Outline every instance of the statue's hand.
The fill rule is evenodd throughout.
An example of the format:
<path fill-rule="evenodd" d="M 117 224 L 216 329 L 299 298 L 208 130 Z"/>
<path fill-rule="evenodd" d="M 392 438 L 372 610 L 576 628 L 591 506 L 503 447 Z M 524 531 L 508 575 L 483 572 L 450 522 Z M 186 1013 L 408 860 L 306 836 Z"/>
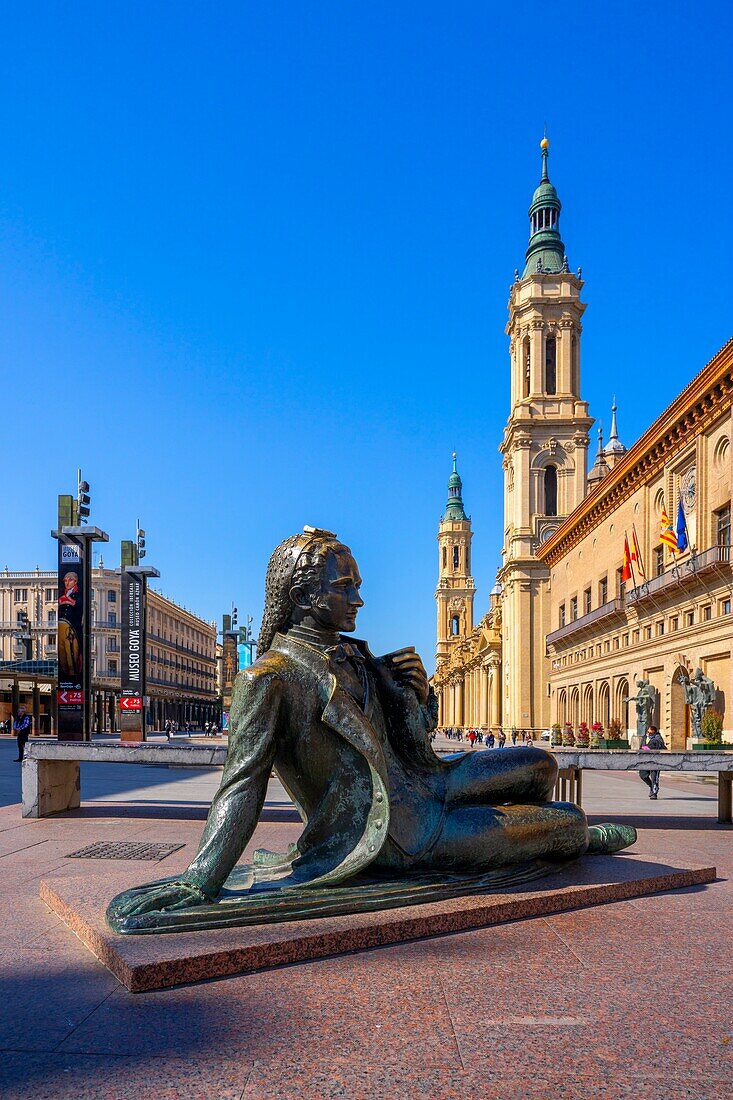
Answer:
<path fill-rule="evenodd" d="M 412 688 L 415 692 L 419 702 L 423 705 L 427 704 L 429 688 L 427 675 L 420 657 L 415 651 L 413 646 L 387 654 L 384 659 L 388 664 L 395 679 L 403 686 Z"/>
<path fill-rule="evenodd" d="M 194 884 L 183 881 L 177 881 L 154 886 L 137 888 L 126 892 L 124 899 L 115 906 L 115 917 L 128 917 L 150 912 L 181 910 L 186 908 L 209 903 L 209 898 Z"/>

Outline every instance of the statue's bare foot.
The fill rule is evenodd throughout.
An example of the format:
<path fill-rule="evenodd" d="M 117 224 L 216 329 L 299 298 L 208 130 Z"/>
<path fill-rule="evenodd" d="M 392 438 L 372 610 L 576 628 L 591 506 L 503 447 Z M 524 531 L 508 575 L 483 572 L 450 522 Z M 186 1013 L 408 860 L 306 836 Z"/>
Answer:
<path fill-rule="evenodd" d="M 634 844 L 637 839 L 637 830 L 633 827 L 611 823 L 589 826 L 590 841 L 587 853 L 594 854 L 612 854 L 620 851 Z"/>
<path fill-rule="evenodd" d="M 139 915 L 150 912 L 173 911 L 209 903 L 211 899 L 206 896 L 203 891 L 192 883 L 184 881 L 175 881 L 154 886 L 136 888 L 126 891 L 113 900 L 109 908 L 109 914 L 119 919 Z"/>

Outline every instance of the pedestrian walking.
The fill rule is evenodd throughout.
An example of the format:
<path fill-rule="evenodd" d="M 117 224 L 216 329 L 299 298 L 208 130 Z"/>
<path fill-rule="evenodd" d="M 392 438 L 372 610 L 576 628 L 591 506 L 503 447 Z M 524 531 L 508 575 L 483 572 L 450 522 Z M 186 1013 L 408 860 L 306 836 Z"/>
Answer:
<path fill-rule="evenodd" d="M 490 731 L 487 740 L 487 744 L 489 749 L 493 749 L 495 745 L 495 738 L 493 732 L 494 731 Z"/>
<path fill-rule="evenodd" d="M 656 726 L 651 725 L 642 738 L 640 749 L 646 751 L 662 750 L 666 749 L 666 744 L 661 734 Z M 658 797 L 660 782 L 660 771 L 656 769 L 646 770 L 639 770 L 639 776 L 650 789 L 649 798 L 654 800 Z"/>
<path fill-rule="evenodd" d="M 506 736 L 501 728 L 500 728 L 498 732 L 498 747 L 503 748 L 506 743 Z"/>
<path fill-rule="evenodd" d="M 470 743 L 471 747 L 473 747 L 475 743 L 476 739 L 476 733 L 472 728 L 468 733 L 468 739 Z"/>
<path fill-rule="evenodd" d="M 25 747 L 31 732 L 32 724 L 31 716 L 27 714 L 25 706 L 21 705 L 18 710 L 13 726 L 16 735 L 18 756 L 15 758 L 16 762 L 22 761 Z"/>
<path fill-rule="evenodd" d="M 517 732 L 516 728 L 512 728 L 511 735 L 512 743 L 515 747 L 516 746 L 517 740 Z"/>

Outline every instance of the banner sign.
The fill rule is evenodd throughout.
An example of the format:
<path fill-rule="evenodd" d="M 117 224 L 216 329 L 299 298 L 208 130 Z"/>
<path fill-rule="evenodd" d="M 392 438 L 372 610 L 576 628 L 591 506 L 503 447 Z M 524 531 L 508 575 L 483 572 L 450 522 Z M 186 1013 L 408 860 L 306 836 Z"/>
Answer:
<path fill-rule="evenodd" d="M 238 653 L 238 667 L 240 671 L 253 665 L 253 652 L 254 642 L 240 642 L 237 647 Z"/>
<path fill-rule="evenodd" d="M 68 536 L 58 538 L 58 601 L 57 605 L 58 663 L 58 686 L 57 695 L 58 717 L 58 739 L 63 740 L 84 740 L 85 681 L 90 678 L 91 670 L 84 667 L 90 650 L 86 633 L 89 629 L 89 611 L 90 593 L 86 591 L 85 544 Z"/>
<path fill-rule="evenodd" d="M 223 637 L 223 684 L 224 694 L 231 697 L 234 681 L 238 671 L 238 654 L 237 649 L 238 637 L 238 633 L 233 631 L 227 632 L 225 631 Z"/>
<path fill-rule="evenodd" d="M 123 739 L 144 739 L 143 716 L 143 697 L 145 693 L 145 661 L 146 647 L 145 624 L 146 577 L 124 568 L 121 573 L 121 607 L 122 611 L 121 634 L 121 679 L 120 732 Z"/>

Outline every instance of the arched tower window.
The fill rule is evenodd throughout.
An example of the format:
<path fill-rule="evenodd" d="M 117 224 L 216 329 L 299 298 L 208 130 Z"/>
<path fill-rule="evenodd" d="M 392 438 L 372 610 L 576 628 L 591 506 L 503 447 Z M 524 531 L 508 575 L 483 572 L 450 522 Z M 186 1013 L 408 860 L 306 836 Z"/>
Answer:
<path fill-rule="evenodd" d="M 555 516 L 558 514 L 557 507 L 557 468 L 553 465 L 549 465 L 545 468 L 544 477 L 544 495 L 545 505 L 544 514 L 548 516 Z"/>
<path fill-rule="evenodd" d="M 579 391 L 579 366 L 578 343 L 576 335 L 573 334 L 571 342 L 571 380 L 572 392 L 577 395 Z"/>
<path fill-rule="evenodd" d="M 522 364 L 521 363 L 522 375 L 522 395 L 524 399 L 530 396 L 530 343 L 529 337 L 526 337 L 523 343 Z"/>
<path fill-rule="evenodd" d="M 442 563 L 443 569 L 447 569 L 447 548 L 445 545 L 442 550 Z"/>
<path fill-rule="evenodd" d="M 550 395 L 556 394 L 556 359 L 557 351 L 556 338 L 553 336 L 549 336 L 546 341 L 545 346 L 545 392 Z"/>
<path fill-rule="evenodd" d="M 459 568 L 460 560 L 460 553 L 458 545 L 454 545 L 452 559 L 453 569 L 456 570 Z"/>
<path fill-rule="evenodd" d="M 451 636 L 458 636 L 460 633 L 460 620 L 458 614 L 451 616 Z"/>
<path fill-rule="evenodd" d="M 466 573 L 470 573 L 470 548 L 471 547 L 467 546 L 465 552 L 466 569 Z"/>

